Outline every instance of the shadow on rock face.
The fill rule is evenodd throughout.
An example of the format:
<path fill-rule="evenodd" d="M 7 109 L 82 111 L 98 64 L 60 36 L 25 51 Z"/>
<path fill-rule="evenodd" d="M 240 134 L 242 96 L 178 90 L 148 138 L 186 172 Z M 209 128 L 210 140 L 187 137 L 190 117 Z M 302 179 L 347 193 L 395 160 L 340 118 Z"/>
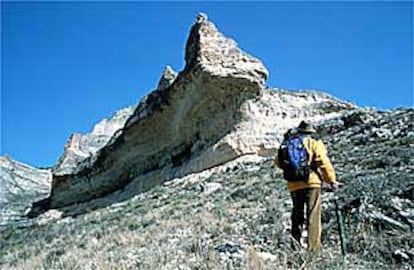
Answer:
<path fill-rule="evenodd" d="M 49 196 L 48 198 L 42 200 L 34 203 L 33 204 L 30 210 L 26 215 L 29 218 L 35 218 L 44 213 L 48 210 L 50 209 L 50 204 L 51 200 Z"/>
<path fill-rule="evenodd" d="M 243 118 L 242 104 L 261 96 L 267 76 L 267 71 L 261 61 L 245 53 L 238 48 L 237 43 L 221 34 L 214 25 L 204 17 L 193 25 L 186 46 L 186 67 L 177 75 L 162 75 L 169 78 L 167 84 L 154 91 L 142 100 L 134 112 L 126 122 L 121 134 L 98 151 L 96 156 L 91 158 L 74 172 L 53 175 L 51 198 L 34 203 L 30 216 L 34 216 L 48 208 L 61 208 L 107 196 L 114 192 L 128 190 L 133 195 L 140 193 L 177 175 L 184 176 L 187 172 L 176 173 L 182 165 L 194 158 L 198 160 L 191 171 L 201 171 L 243 154 L 243 151 L 216 159 L 202 153 L 216 146 L 223 137 L 230 132 Z M 141 183 L 132 190 L 127 185 L 137 182 Z"/>

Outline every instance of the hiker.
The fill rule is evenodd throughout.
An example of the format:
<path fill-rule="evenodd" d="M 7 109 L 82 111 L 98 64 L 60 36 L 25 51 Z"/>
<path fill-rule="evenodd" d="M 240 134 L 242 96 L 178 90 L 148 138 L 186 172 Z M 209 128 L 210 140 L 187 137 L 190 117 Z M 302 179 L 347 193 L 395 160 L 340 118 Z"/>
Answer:
<path fill-rule="evenodd" d="M 284 135 L 284 140 L 279 149 L 278 154 L 275 159 L 275 165 L 283 170 L 284 177 L 287 181 L 287 187 L 290 192 L 293 204 L 291 219 L 291 233 L 294 239 L 300 244 L 301 235 L 304 222 L 304 210 L 306 204 L 306 216 L 308 232 L 308 251 L 319 253 L 321 248 L 321 192 L 322 180 L 330 184 L 332 189 L 336 191 L 340 184 L 335 177 L 335 172 L 331 163 L 327 155 L 325 146 L 321 140 L 316 140 L 310 136 L 316 132 L 312 125 L 306 122 L 302 121 L 297 128 L 290 129 Z"/>

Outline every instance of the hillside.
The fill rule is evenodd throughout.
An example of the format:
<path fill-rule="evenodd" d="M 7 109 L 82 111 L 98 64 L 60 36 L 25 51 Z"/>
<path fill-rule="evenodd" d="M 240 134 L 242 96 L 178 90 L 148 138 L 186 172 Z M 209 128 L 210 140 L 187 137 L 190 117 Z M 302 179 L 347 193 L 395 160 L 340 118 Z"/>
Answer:
<path fill-rule="evenodd" d="M 266 86 L 267 70 L 260 60 L 242 51 L 234 40 L 226 37 L 201 13 L 191 28 L 186 47 L 185 68 L 177 73 L 168 66 L 161 76 L 158 86 L 135 106 L 125 108 L 97 124 L 89 134 L 75 134 L 69 139 L 57 164 L 49 169 L 34 168 L 5 157 L 0 158 L 0 269 L 413 269 L 414 253 L 414 108 L 402 108 L 386 111 L 361 107 L 321 92 L 274 89 Z M 291 200 L 280 170 L 273 167 L 273 157 L 286 130 L 297 125 L 302 119 L 312 122 L 318 129 L 317 136 L 325 142 L 339 180 L 345 185 L 336 193 L 345 219 L 349 255 L 341 257 L 332 193 L 326 187 L 323 191 L 323 251 L 321 257 L 313 257 L 303 251 L 293 251 L 290 246 L 290 220 Z"/>
<path fill-rule="evenodd" d="M 280 172 L 272 168 L 271 159 L 248 155 L 216 168 L 170 181 L 149 191 L 92 212 L 93 204 L 71 206 L 72 215 L 20 229 L 10 229 L 3 233 L 0 262 L 4 267 L 53 269 L 246 269 L 247 265 L 264 265 L 265 269 L 284 269 L 288 264 L 294 269 L 304 266 L 308 269 L 412 269 L 409 263 L 414 257 L 414 241 L 412 232 L 414 219 L 414 163 L 412 158 L 414 139 L 412 123 L 414 109 L 402 109 L 389 112 L 357 110 L 333 121 L 319 123 L 328 131 L 323 137 L 329 147 L 330 154 L 340 179 L 346 185 L 338 192 L 344 211 L 350 253 L 345 262 L 341 259 L 331 193 L 325 191 L 323 196 L 324 244 L 323 257 L 315 259 L 307 259 L 305 253 L 293 253 L 288 246 L 290 206 L 290 199 Z M 118 201 L 119 193 L 100 200 Z M 77 216 L 76 212 L 87 213 Z"/>

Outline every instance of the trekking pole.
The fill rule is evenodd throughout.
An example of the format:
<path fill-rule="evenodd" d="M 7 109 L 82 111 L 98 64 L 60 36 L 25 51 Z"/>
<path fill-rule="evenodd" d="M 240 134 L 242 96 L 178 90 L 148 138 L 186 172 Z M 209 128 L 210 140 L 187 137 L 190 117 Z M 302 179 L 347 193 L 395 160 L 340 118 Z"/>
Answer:
<path fill-rule="evenodd" d="M 338 202 L 338 197 L 335 193 L 334 195 L 334 199 L 335 209 L 338 226 L 339 233 L 340 237 L 341 249 L 343 257 L 344 256 L 347 254 L 346 245 L 346 239 L 345 230 L 344 226 L 342 213 L 339 207 Z"/>

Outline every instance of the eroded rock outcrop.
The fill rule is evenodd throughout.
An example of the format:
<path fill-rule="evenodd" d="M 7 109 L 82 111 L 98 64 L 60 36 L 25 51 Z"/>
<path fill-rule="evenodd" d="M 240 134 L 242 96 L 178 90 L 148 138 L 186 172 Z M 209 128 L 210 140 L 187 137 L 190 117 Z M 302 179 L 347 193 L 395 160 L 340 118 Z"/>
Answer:
<path fill-rule="evenodd" d="M 105 146 L 114 135 L 118 131 L 123 127 L 126 121 L 132 114 L 135 108 L 134 106 L 129 106 L 117 111 L 111 118 L 102 120 L 97 124 L 94 127 L 91 133 L 85 134 L 73 133 L 65 145 L 63 153 L 56 165 L 52 169 L 53 174 L 57 175 L 70 174 L 77 170 L 78 166 L 87 159 L 90 159 L 97 154 L 100 149 Z"/>
<path fill-rule="evenodd" d="M 186 67 L 168 87 L 154 91 L 141 101 L 134 113 L 127 121 L 120 135 L 88 160 L 72 174 L 55 174 L 53 179 L 51 201 L 51 207 L 58 207 L 102 196 L 123 187 L 140 176 L 147 175 L 146 180 L 140 180 L 136 188 L 141 191 L 166 180 L 177 173 L 177 169 L 190 160 L 199 156 L 206 149 L 216 144 L 243 119 L 241 107 L 246 101 L 260 96 L 264 87 L 267 71 L 260 61 L 241 51 L 233 40 L 224 37 L 211 22 L 204 17 L 193 25 L 186 47 Z M 216 147 L 214 155 L 222 158 L 202 159 L 203 166 L 196 169 L 203 169 L 214 166 L 231 159 L 239 155 L 224 145 Z"/>
<path fill-rule="evenodd" d="M 12 222 L 19 224 L 25 212 L 31 205 L 34 201 L 42 199 L 46 197 L 50 194 L 52 175 L 51 171 L 47 169 L 38 169 L 14 160 L 7 156 L 0 156 L 0 227 Z"/>
<path fill-rule="evenodd" d="M 102 144 L 95 148 L 93 153 L 78 152 L 82 150 L 82 140 L 86 141 L 87 149 L 95 144 L 96 135 L 91 142 L 85 137 L 72 137 L 59 164 L 55 167 L 51 195 L 46 202 L 49 207 L 56 208 L 104 196 L 116 190 L 123 189 L 133 193 L 139 193 L 170 179 L 201 171 L 227 162 L 245 154 L 270 155 L 277 149 L 282 132 L 305 119 L 312 121 L 337 117 L 342 111 L 356 108 L 353 104 L 341 101 L 325 94 L 311 91 L 295 92 L 266 88 L 265 83 L 268 73 L 261 61 L 240 50 L 235 41 L 226 37 L 201 13 L 192 27 L 186 46 L 185 67 L 178 75 L 170 67 L 166 68 L 155 91 L 144 97 L 122 127 L 118 123 L 116 132 Z"/>
<path fill-rule="evenodd" d="M 96 268 L 103 263 L 114 267 L 135 268 L 138 264 L 152 270 L 162 267 L 199 268 L 201 264 L 217 269 L 228 267 L 245 268 L 257 257 L 258 266 L 271 269 L 278 259 L 289 259 L 293 268 L 303 267 L 303 260 L 291 252 L 289 235 L 290 201 L 281 172 L 272 167 L 272 153 L 277 147 L 284 131 L 305 119 L 314 123 L 326 144 L 339 179 L 344 185 L 336 195 L 346 221 L 345 228 L 354 257 L 349 268 L 410 268 L 414 255 L 411 242 L 414 225 L 414 161 L 412 157 L 414 153 L 414 111 L 411 107 L 385 111 L 358 107 L 320 92 L 264 89 L 266 71 L 259 61 L 239 51 L 234 42 L 223 37 L 207 19 L 205 15 L 199 15 L 187 43 L 186 68 L 178 75 L 168 67 L 161 77 L 157 90 L 144 97 L 131 116 L 114 130 L 104 121 L 96 126 L 92 134 L 105 134 L 107 142 L 97 147 L 93 139 L 88 141 L 74 135 L 68 143 L 60 164 L 55 166 L 52 196 L 35 205 L 46 207 L 65 207 L 49 210 L 37 219 L 24 221 L 36 225 L 26 228 L 0 227 L 2 244 L 0 268 L 52 268 L 58 265 L 63 267 Z M 0 226 L 7 218 L 17 225 L 20 221 L 12 220 L 17 206 L 23 209 L 29 201 L 48 196 L 52 172 L 31 167 L 0 156 Z M 326 269 L 338 263 L 338 240 L 333 193 L 323 192 L 324 248 L 326 256 L 310 262 Z M 137 193 L 171 178 L 175 180 L 133 197 L 128 193 Z M 193 252 L 191 243 L 199 243 L 201 252 Z M 161 263 L 153 259 L 154 254 L 168 258 Z M 95 249 L 111 251 L 97 254 Z M 113 249 L 114 238 L 119 248 Z M 103 196 L 116 189 L 120 191 Z M 93 148 L 95 152 L 84 151 Z"/>
<path fill-rule="evenodd" d="M 163 72 L 163 73 L 158 84 L 157 90 L 161 91 L 171 86 L 174 81 L 177 77 L 178 74 L 169 66 L 167 65 Z"/>

